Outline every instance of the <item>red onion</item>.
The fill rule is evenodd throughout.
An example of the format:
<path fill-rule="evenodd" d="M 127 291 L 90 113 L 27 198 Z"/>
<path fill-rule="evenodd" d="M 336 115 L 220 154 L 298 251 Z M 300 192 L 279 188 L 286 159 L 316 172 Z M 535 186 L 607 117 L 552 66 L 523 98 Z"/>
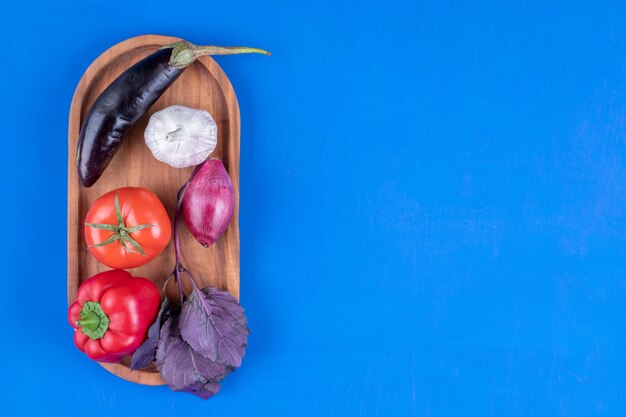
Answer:
<path fill-rule="evenodd" d="M 208 159 L 200 166 L 188 184 L 183 197 L 183 215 L 187 226 L 191 233 L 203 246 L 208 247 L 218 240 L 228 227 L 234 211 L 234 192 L 231 180 L 221 160 L 217 159 Z"/>

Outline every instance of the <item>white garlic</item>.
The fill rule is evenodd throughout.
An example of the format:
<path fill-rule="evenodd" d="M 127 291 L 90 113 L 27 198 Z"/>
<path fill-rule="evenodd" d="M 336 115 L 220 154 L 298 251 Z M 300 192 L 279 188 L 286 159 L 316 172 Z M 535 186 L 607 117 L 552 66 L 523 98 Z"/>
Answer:
<path fill-rule="evenodd" d="M 217 144 L 217 125 L 209 112 L 180 105 L 174 105 L 154 113 L 151 117 L 144 133 L 144 140 L 156 159 L 176 168 L 183 168 L 197 165 L 204 161 L 215 148 Z"/>

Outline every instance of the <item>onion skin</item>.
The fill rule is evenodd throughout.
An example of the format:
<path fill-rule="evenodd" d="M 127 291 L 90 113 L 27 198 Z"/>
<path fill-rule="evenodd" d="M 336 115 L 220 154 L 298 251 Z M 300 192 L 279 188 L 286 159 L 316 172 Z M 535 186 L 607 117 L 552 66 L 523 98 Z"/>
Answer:
<path fill-rule="evenodd" d="M 208 247 L 217 241 L 228 228 L 234 212 L 234 190 L 229 175 L 220 159 L 209 159 L 203 163 L 187 185 L 183 199 L 183 217 L 188 228 L 192 234 L 204 247 Z"/>

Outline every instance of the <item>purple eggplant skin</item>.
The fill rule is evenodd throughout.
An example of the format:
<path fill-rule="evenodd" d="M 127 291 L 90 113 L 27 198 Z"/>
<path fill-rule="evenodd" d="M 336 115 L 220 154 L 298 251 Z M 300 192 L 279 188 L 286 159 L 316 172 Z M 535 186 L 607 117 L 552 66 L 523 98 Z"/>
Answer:
<path fill-rule="evenodd" d="M 209 159 L 203 163 L 188 184 L 183 197 L 183 214 L 186 225 L 192 234 L 204 247 L 208 247 L 217 241 L 227 229 L 232 219 L 235 203 L 233 186 L 229 176 L 221 160 L 217 159 Z"/>
<path fill-rule="evenodd" d="M 186 41 L 178 41 L 163 47 L 127 69 L 98 96 L 88 113 L 82 125 L 78 141 L 76 163 L 80 182 L 85 187 L 90 187 L 98 180 L 119 148 L 128 129 L 144 115 L 170 85 L 199 57 L 205 55 L 226 55 L 246 53 L 256 53 L 271 55 L 268 51 L 256 48 L 242 47 L 199 46 Z"/>
<path fill-rule="evenodd" d="M 80 182 L 85 187 L 90 187 L 99 179 L 121 144 L 124 136 L 128 129 L 144 115 L 163 93 L 182 73 L 186 67 L 174 67 L 169 64 L 172 48 L 158 50 L 126 70 L 103 91 L 93 104 L 82 125 L 78 142 L 77 159 L 77 165 Z"/>

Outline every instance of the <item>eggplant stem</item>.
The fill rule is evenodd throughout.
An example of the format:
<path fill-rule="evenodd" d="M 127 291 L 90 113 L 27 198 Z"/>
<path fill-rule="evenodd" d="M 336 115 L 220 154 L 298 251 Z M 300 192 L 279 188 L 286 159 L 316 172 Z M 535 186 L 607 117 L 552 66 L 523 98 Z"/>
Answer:
<path fill-rule="evenodd" d="M 195 58 L 205 55 L 225 55 L 242 54 L 253 53 L 271 56 L 271 52 L 263 49 L 241 46 L 224 47 L 220 46 L 199 46 L 191 44 L 190 47 L 193 53 Z"/>
<path fill-rule="evenodd" d="M 258 48 L 254 48 L 242 46 L 222 47 L 224 46 L 199 46 L 183 40 L 163 46 L 161 49 L 172 48 L 169 65 L 178 68 L 185 68 L 194 62 L 198 57 L 206 55 L 223 55 L 244 54 L 255 53 L 270 56 L 271 54 L 269 51 Z"/>

